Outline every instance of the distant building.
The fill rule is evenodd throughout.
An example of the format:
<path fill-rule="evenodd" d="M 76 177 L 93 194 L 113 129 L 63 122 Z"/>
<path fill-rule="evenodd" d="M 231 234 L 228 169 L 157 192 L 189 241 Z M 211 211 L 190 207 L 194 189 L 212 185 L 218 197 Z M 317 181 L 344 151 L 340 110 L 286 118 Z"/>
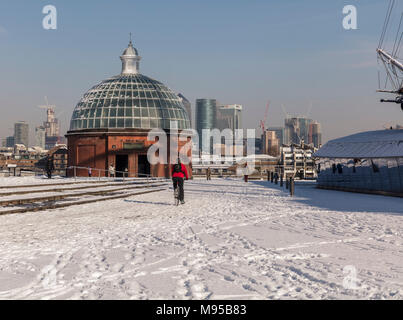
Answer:
<path fill-rule="evenodd" d="M 212 150 L 208 150 L 209 141 L 203 141 L 203 137 L 202 134 L 204 129 L 212 129 L 216 128 L 217 108 L 217 101 L 214 99 L 196 99 L 196 129 L 198 133 L 199 137 L 199 149 L 205 151 L 212 152 Z"/>
<path fill-rule="evenodd" d="M 45 105 L 40 107 L 46 109 L 47 118 L 46 119 L 41 127 L 45 129 L 45 141 L 43 147 L 49 150 L 58 144 L 62 143 L 60 135 L 60 125 L 58 120 L 55 116 L 54 106 L 49 105 Z M 37 133 L 41 136 L 42 134 L 42 130 L 34 132 Z M 42 137 L 38 137 L 41 142 L 42 144 Z"/>
<path fill-rule="evenodd" d="M 59 145 L 50 150 L 49 153 L 53 159 L 53 163 L 55 172 L 55 174 L 66 175 L 66 171 L 68 164 L 68 150 L 66 145 Z"/>
<path fill-rule="evenodd" d="M 285 118 L 284 139 L 284 144 L 290 145 L 291 144 L 300 144 L 303 140 L 306 144 L 309 140 L 309 128 L 311 123 L 314 123 L 314 120 L 303 117 L 295 117 L 291 118 Z"/>
<path fill-rule="evenodd" d="M 60 134 L 60 129 L 59 125 L 58 120 L 59 119 L 55 118 L 55 112 L 53 107 L 48 106 L 47 109 L 47 121 L 44 122 L 44 126 L 46 131 L 46 136 L 48 137 L 52 137 L 59 136 Z"/>
<path fill-rule="evenodd" d="M 53 148 L 59 144 L 60 137 L 58 136 L 46 136 L 45 139 L 45 149 L 48 150 L 49 150 Z"/>
<path fill-rule="evenodd" d="M 178 96 L 181 100 L 183 105 L 184 105 L 186 111 L 189 118 L 191 128 L 192 126 L 193 128 L 192 123 L 192 115 L 191 106 L 191 102 L 187 99 L 180 93 L 179 92 Z"/>
<path fill-rule="evenodd" d="M 298 145 L 294 144 L 288 146 L 282 146 L 280 149 L 280 167 L 281 171 L 280 173 L 284 179 L 291 177 L 302 179 L 313 178 L 317 176 L 313 155 L 316 149 L 310 146 L 303 144 Z"/>
<path fill-rule="evenodd" d="M 266 129 L 269 131 L 274 131 L 276 134 L 277 139 L 279 140 L 279 144 L 280 146 L 285 143 L 284 138 L 284 128 L 282 127 L 270 127 Z"/>
<path fill-rule="evenodd" d="M 276 133 L 277 132 L 273 131 L 266 130 L 263 135 L 263 141 L 262 139 L 263 145 L 263 154 L 272 155 L 270 156 L 276 157 L 279 155 L 280 147 L 279 139 L 277 138 Z"/>
<path fill-rule="evenodd" d="M 261 154 L 263 149 L 262 144 L 262 140 L 263 142 L 262 138 L 256 138 L 255 141 L 255 154 Z"/>
<path fill-rule="evenodd" d="M 266 154 L 262 154 L 258 155 L 254 154 L 246 156 L 242 159 L 238 160 L 236 164 L 236 172 L 238 176 L 245 174 L 245 170 L 248 173 L 250 178 L 260 178 L 258 179 L 266 178 L 268 172 L 278 170 L 278 158 Z"/>
<path fill-rule="evenodd" d="M 309 125 L 308 143 L 313 145 L 315 148 L 319 148 L 321 146 L 322 142 L 321 126 L 320 125 L 318 122 L 314 122 Z"/>
<path fill-rule="evenodd" d="M 216 127 L 220 130 L 229 129 L 234 130 L 238 129 L 242 129 L 242 105 L 233 104 L 231 105 L 223 105 L 217 107 L 216 117 Z"/>
<path fill-rule="evenodd" d="M 12 148 L 5 148 L 2 150 L 0 150 L 0 169 L 4 171 L 8 171 L 10 174 L 11 166 L 16 166 L 13 169 L 13 174 L 19 175 L 22 174 L 22 171 L 37 171 L 36 165 L 40 159 L 46 155 L 46 151 L 39 148 L 26 148 L 25 145 L 17 144 Z"/>
<path fill-rule="evenodd" d="M 300 139 L 303 139 L 305 143 L 307 143 L 309 139 L 309 127 L 312 122 L 313 124 L 313 121 L 314 120 L 303 117 L 299 117 L 301 118 L 298 118 L 299 126 L 299 135 Z M 301 141 L 297 142 L 300 143 L 301 143 Z"/>
<path fill-rule="evenodd" d="M 299 141 L 298 137 L 298 133 L 297 131 L 299 130 L 298 126 L 298 122 L 296 118 L 286 118 L 285 121 L 284 141 L 285 144 L 289 145 L 293 143 L 298 143 Z"/>
<path fill-rule="evenodd" d="M 11 148 L 13 148 L 15 143 L 14 143 L 15 141 L 14 136 L 10 136 L 6 138 L 6 147 Z"/>
<path fill-rule="evenodd" d="M 43 149 L 45 149 L 46 131 L 45 127 L 41 126 L 39 126 L 35 128 L 35 146 L 37 146 Z"/>
<path fill-rule="evenodd" d="M 13 151 L 14 155 L 19 155 L 23 153 L 25 153 L 29 150 L 28 149 L 24 144 L 16 144 L 14 145 L 14 149 Z"/>
<path fill-rule="evenodd" d="M 29 125 L 25 121 L 21 121 L 14 124 L 14 144 L 21 144 L 26 146 L 24 147 L 28 147 L 29 145 Z"/>

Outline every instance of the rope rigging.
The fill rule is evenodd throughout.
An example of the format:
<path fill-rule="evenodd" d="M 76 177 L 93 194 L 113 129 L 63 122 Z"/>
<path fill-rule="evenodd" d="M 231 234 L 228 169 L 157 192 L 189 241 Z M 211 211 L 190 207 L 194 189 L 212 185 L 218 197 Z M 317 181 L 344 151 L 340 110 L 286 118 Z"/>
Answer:
<path fill-rule="evenodd" d="M 390 19 L 391 15 L 395 2 L 395 0 L 390 0 L 386 16 L 384 23 L 383 29 L 381 35 L 381 37 L 379 43 L 378 48 L 381 48 L 383 44 L 386 33 Z"/>

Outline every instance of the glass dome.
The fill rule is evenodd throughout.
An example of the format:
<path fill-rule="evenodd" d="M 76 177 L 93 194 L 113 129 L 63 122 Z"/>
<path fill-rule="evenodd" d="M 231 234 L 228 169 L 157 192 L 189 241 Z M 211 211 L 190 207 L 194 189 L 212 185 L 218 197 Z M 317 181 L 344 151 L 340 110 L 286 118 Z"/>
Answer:
<path fill-rule="evenodd" d="M 126 49 L 121 57 L 122 63 L 122 73 L 109 79 L 105 80 L 91 88 L 78 103 L 74 110 L 70 125 L 70 130 L 74 131 L 76 130 L 110 128 L 129 128 L 148 129 L 157 128 L 168 129 L 172 128 L 183 129 L 190 129 L 190 123 L 189 118 L 180 98 L 166 86 L 160 82 L 138 73 L 140 57 L 130 41 L 129 47 Z"/>

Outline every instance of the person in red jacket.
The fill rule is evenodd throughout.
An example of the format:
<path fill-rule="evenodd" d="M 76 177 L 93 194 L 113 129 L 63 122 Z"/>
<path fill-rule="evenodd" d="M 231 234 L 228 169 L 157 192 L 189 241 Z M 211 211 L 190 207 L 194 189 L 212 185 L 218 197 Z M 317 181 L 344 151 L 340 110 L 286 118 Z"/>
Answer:
<path fill-rule="evenodd" d="M 188 173 L 186 168 L 184 164 L 181 163 L 179 158 L 178 158 L 177 162 L 178 163 L 173 165 L 172 170 L 172 177 L 174 190 L 177 187 L 179 187 L 179 199 L 182 205 L 183 203 L 184 205 L 184 179 L 185 177 L 187 181 L 188 179 Z"/>

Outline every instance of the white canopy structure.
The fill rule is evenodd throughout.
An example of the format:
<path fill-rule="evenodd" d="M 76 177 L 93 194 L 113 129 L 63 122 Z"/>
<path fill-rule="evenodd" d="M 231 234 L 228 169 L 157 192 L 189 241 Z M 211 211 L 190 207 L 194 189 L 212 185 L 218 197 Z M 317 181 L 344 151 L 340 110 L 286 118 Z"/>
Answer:
<path fill-rule="evenodd" d="M 363 132 L 329 141 L 313 155 L 316 157 L 321 158 L 388 158 L 403 157 L 403 130 L 386 130 Z"/>

